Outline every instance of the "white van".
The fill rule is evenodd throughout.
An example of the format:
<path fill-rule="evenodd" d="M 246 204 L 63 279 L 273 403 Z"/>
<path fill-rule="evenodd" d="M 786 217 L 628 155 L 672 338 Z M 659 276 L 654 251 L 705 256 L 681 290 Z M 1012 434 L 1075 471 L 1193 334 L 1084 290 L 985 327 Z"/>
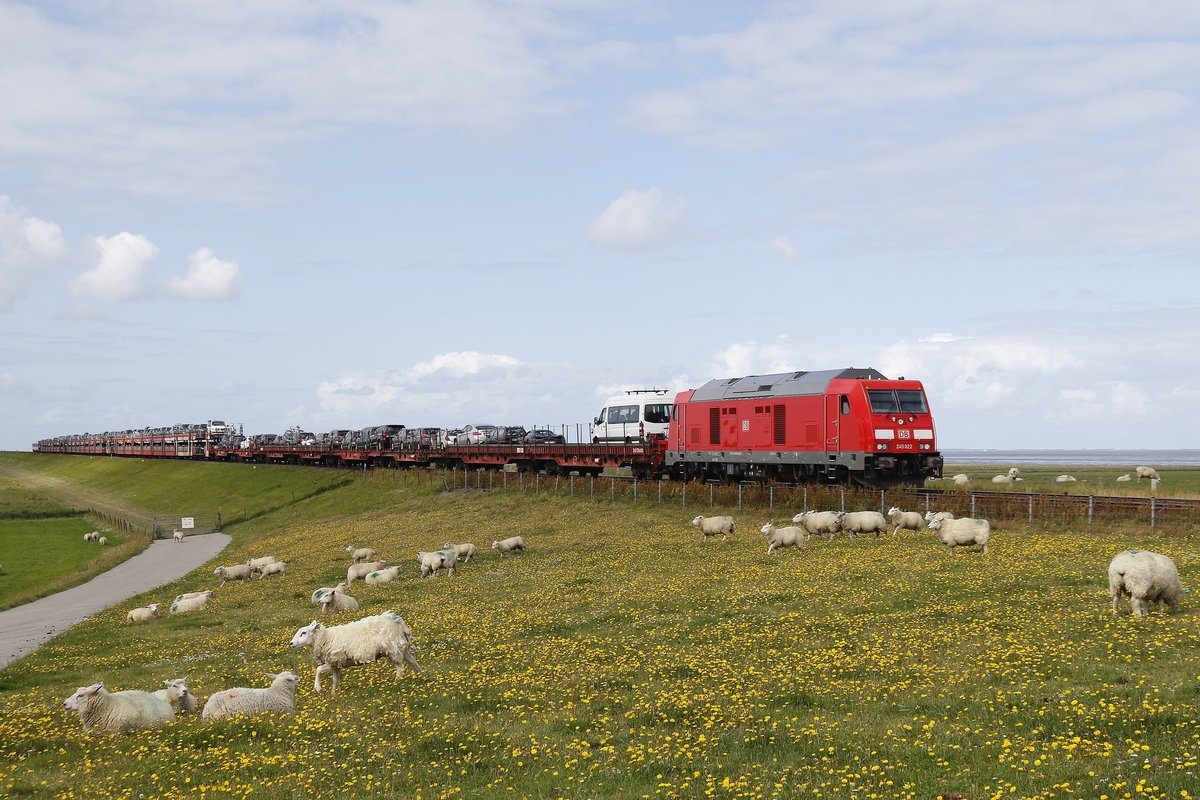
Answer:
<path fill-rule="evenodd" d="M 593 421 L 592 443 L 645 443 L 649 438 L 666 437 L 673 403 L 666 389 L 643 389 L 639 390 L 629 390 L 623 395 L 611 397 Z"/>

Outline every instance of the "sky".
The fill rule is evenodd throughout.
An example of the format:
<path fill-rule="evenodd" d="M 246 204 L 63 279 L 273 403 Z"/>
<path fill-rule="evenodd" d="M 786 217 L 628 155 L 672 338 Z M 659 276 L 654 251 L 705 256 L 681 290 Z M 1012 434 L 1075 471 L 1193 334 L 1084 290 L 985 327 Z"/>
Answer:
<path fill-rule="evenodd" d="M 226 419 L 253 433 L 364 427 L 369 425 L 586 424 L 608 396 L 631 387 L 696 388 L 711 378 L 863 366 L 924 382 L 942 448 L 1200 448 L 1200 5 L 1192 0 L 814 0 L 776 3 L 631 0 L 51 0 L 0 2 L 0 450 L 28 450 L 40 437 Z"/>

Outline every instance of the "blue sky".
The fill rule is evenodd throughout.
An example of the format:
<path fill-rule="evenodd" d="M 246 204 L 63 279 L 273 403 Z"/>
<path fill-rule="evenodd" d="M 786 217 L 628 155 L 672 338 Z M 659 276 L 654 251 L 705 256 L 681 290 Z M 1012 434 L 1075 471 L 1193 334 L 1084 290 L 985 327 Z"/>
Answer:
<path fill-rule="evenodd" d="M 858 365 L 925 381 L 943 448 L 1199 447 L 1200 418 L 1200 129 L 1200 6 L 1190 0 L 1066 0 L 729 3 L 562 0 L 43 2 L 0 2 L 0 449 L 26 449 L 39 437 L 226 418 L 256 433 L 383 424 L 585 423 L 614 390 L 652 385 L 684 389 L 717 377 Z"/>

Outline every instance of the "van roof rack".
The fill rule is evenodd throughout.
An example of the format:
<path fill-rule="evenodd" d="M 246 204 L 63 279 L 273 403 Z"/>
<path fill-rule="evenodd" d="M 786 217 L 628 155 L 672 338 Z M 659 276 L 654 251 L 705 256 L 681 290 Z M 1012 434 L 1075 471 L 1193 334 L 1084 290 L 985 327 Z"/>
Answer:
<path fill-rule="evenodd" d="M 638 394 L 643 393 L 662 394 L 666 394 L 668 389 L 650 388 L 648 389 L 639 389 L 625 390 L 625 394 Z"/>

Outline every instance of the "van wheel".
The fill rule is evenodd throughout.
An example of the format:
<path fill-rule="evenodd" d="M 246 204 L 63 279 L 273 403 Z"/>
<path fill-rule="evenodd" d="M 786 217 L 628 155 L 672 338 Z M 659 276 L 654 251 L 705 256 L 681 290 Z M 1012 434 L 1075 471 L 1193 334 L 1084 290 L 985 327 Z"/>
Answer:
<path fill-rule="evenodd" d="M 599 444 L 599 440 L 598 437 L 593 437 L 592 442 L 594 444 Z"/>
<path fill-rule="evenodd" d="M 625 437 L 624 442 L 627 446 L 628 445 L 632 444 L 632 439 L 629 437 Z"/>

